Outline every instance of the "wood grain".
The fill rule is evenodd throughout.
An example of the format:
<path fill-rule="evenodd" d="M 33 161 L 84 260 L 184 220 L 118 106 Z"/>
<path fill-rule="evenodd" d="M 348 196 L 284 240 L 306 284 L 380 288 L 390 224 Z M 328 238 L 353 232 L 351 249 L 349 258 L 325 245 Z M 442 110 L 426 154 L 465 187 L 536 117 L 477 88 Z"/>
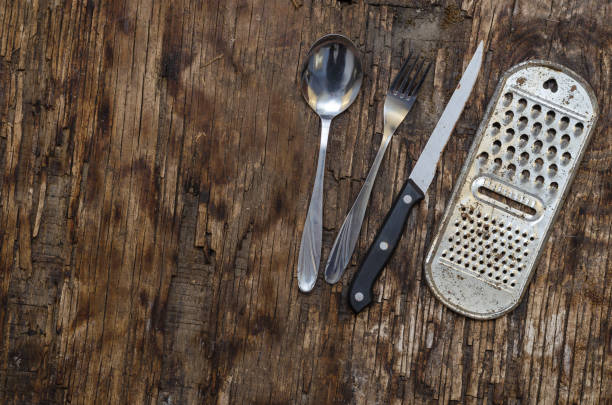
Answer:
<path fill-rule="evenodd" d="M 595 404 L 612 403 L 612 238 L 612 137 L 609 129 L 612 91 L 612 54 L 611 5 L 604 1 L 385 0 L 234 0 L 116 1 L 74 0 L 0 0 L 0 404 L 34 404 L 351 403 L 359 404 L 464 403 Z M 525 299 L 515 311 L 495 321 L 474 321 L 452 313 L 432 296 L 422 277 L 423 260 L 484 111 L 501 74 L 517 62 L 539 57 L 566 65 L 589 81 L 599 101 L 600 120 Z M 315 170 L 319 123 L 298 92 L 298 75 L 311 43 L 330 31 L 350 36 L 362 53 L 365 76 L 361 93 L 352 107 L 333 122 L 325 176 L 323 259 L 327 257 L 337 231 L 362 184 L 381 140 L 383 99 L 389 83 L 410 49 L 417 49 L 436 62 L 414 108 L 393 139 L 382 165 L 352 265 L 339 284 L 330 287 L 321 278 L 311 295 L 298 293 L 296 271 L 299 244 Z M 376 304 L 356 318 L 346 304 L 347 285 L 480 40 L 485 40 L 486 54 L 480 79 L 448 145 L 426 199 L 412 214 L 402 242 L 376 287 Z"/>

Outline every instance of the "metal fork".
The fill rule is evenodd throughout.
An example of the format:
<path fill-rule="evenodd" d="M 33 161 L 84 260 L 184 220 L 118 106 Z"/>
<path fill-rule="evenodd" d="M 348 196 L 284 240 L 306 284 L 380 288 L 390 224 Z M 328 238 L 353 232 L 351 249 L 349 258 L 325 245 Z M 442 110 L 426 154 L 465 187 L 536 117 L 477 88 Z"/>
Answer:
<path fill-rule="evenodd" d="M 411 109 L 416 99 L 417 94 L 432 64 L 428 63 L 423 72 L 423 67 L 426 62 L 423 58 L 419 64 L 419 55 L 413 56 L 411 51 L 408 57 L 395 77 L 387 93 L 384 106 L 384 125 L 383 138 L 373 164 L 363 185 L 336 238 L 325 268 L 325 280 L 332 285 L 340 279 L 349 262 L 357 242 L 372 188 L 381 162 L 393 134 Z"/>

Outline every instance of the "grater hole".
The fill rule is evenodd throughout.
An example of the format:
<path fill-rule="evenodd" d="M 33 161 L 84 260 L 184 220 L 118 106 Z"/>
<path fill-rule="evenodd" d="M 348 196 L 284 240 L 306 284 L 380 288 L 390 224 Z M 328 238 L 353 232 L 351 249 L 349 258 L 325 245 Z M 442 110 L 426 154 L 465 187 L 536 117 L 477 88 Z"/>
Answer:
<path fill-rule="evenodd" d="M 567 116 L 563 116 L 565 117 L 562 117 L 559 124 L 559 128 L 562 130 L 565 130 L 569 125 L 570 120 L 569 119 Z"/>
<path fill-rule="evenodd" d="M 494 163 L 496 167 L 493 169 L 498 169 L 502 166 L 502 162 L 501 158 L 496 158 L 495 160 L 494 158 Z"/>
<path fill-rule="evenodd" d="M 534 118 L 538 116 L 541 113 L 542 109 L 540 105 L 536 104 L 532 107 L 531 112 L 531 116 Z"/>
<path fill-rule="evenodd" d="M 540 140 L 536 140 L 533 145 L 532 150 L 534 153 L 539 153 L 541 150 L 543 146 L 543 142 Z"/>
<path fill-rule="evenodd" d="M 509 141 L 514 137 L 515 132 L 512 128 L 508 128 L 506 131 L 506 140 Z"/>
<path fill-rule="evenodd" d="M 514 115 L 513 111 L 509 110 L 505 112 L 504 124 L 506 124 L 506 125 L 512 121 L 514 117 Z"/>
<path fill-rule="evenodd" d="M 529 180 L 530 176 L 530 174 L 529 170 L 523 170 L 521 173 L 522 180 L 525 181 Z"/>
<path fill-rule="evenodd" d="M 536 170 L 540 171 L 544 163 L 543 159 L 539 158 L 537 158 L 534 162 L 535 171 Z"/>
<path fill-rule="evenodd" d="M 562 164 L 568 164 L 571 159 L 571 154 L 568 152 L 564 152 L 562 156 Z"/>
<path fill-rule="evenodd" d="M 561 138 L 561 146 L 562 148 L 566 148 L 569 144 L 570 140 L 570 136 L 568 134 L 564 134 Z"/>
<path fill-rule="evenodd" d="M 556 182 L 551 182 L 550 185 L 550 191 L 553 192 L 557 191 L 558 187 L 558 183 Z"/>
<path fill-rule="evenodd" d="M 532 135 L 536 136 L 540 133 L 542 128 L 542 124 L 538 122 L 536 122 L 532 127 L 532 131 L 531 129 Z"/>
<path fill-rule="evenodd" d="M 520 164 L 525 165 L 528 161 L 530 156 L 529 153 L 525 152 L 522 152 L 520 156 L 521 160 Z"/>
<path fill-rule="evenodd" d="M 557 152 L 557 151 L 556 147 L 552 146 L 548 148 L 548 155 L 549 159 L 550 159 L 554 158 Z"/>
<path fill-rule="evenodd" d="M 551 78 L 543 82 L 543 88 L 546 89 L 547 89 L 554 93 L 558 90 L 558 85 L 555 79 L 553 78 Z"/>
<path fill-rule="evenodd" d="M 510 105 L 510 102 L 511 104 L 513 98 L 513 94 L 510 92 L 509 92 L 504 95 L 503 105 L 506 106 Z"/>
<path fill-rule="evenodd" d="M 501 147 L 501 141 L 499 140 L 495 140 L 493 143 L 493 153 L 497 153 L 498 152 L 500 147 Z"/>
<path fill-rule="evenodd" d="M 574 128 L 574 135 L 578 136 L 581 135 L 584 129 L 584 125 L 580 122 L 576 124 Z"/>
<path fill-rule="evenodd" d="M 518 102 L 517 111 L 521 112 L 522 111 L 526 108 L 527 104 L 527 102 L 524 98 L 520 98 Z"/>
<path fill-rule="evenodd" d="M 489 156 L 487 152 L 483 151 L 479 156 L 480 162 L 482 164 L 486 163 L 488 159 Z"/>
<path fill-rule="evenodd" d="M 551 110 L 547 112 L 545 121 L 547 125 L 550 125 L 553 121 L 555 117 L 555 115 L 554 111 Z"/>
<path fill-rule="evenodd" d="M 541 176 L 537 176 L 535 180 L 537 186 L 539 187 L 543 185 L 544 181 L 544 177 L 540 175 Z"/>
<path fill-rule="evenodd" d="M 550 142 L 555 139 L 556 134 L 556 130 L 552 128 L 549 128 L 547 131 L 547 141 Z"/>
<path fill-rule="evenodd" d="M 516 170 L 516 165 L 515 165 L 511 163 L 511 164 L 508 165 L 508 171 L 513 172 L 517 171 Z"/>
<path fill-rule="evenodd" d="M 508 158 L 512 158 L 515 152 L 515 148 L 513 146 L 509 146 L 507 149 Z"/>
<path fill-rule="evenodd" d="M 529 139 L 529 136 L 527 134 L 523 134 L 520 136 L 520 140 L 519 145 L 520 147 L 524 147 L 527 143 Z"/>
<path fill-rule="evenodd" d="M 498 134 L 501 128 L 501 124 L 498 122 L 494 122 L 492 125 L 492 129 L 491 134 L 494 136 Z"/>
<path fill-rule="evenodd" d="M 557 174 L 558 168 L 556 164 L 551 164 L 549 167 L 549 176 L 555 176 Z"/>
<path fill-rule="evenodd" d="M 518 126 L 517 126 L 519 130 L 523 130 L 527 125 L 528 124 L 528 120 L 527 117 L 523 116 L 519 118 L 518 122 Z"/>

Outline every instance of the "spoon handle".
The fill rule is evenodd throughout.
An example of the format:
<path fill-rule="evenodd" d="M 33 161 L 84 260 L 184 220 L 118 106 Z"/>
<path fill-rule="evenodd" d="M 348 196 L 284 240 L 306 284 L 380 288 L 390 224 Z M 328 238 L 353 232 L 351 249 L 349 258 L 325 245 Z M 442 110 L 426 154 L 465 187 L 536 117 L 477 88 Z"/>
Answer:
<path fill-rule="evenodd" d="M 321 138 L 316 175 L 311 199 L 302 235 L 298 261 L 298 283 L 299 289 L 303 292 L 309 292 L 313 289 L 316 282 L 321 254 L 322 228 L 322 215 L 323 185 L 326 150 L 331 120 L 321 118 Z"/>
<path fill-rule="evenodd" d="M 334 242 L 325 269 L 325 280 L 331 284 L 338 282 L 349 262 L 355 248 L 360 232 L 374 182 L 381 162 L 391 138 L 390 136 L 384 136 L 372 166 L 365 181 Z"/>

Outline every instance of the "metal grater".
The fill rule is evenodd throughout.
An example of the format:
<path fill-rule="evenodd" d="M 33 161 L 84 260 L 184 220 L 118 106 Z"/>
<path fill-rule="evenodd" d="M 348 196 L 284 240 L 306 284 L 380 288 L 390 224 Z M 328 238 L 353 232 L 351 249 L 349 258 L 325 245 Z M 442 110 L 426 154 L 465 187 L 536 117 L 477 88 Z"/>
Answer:
<path fill-rule="evenodd" d="M 454 311 L 475 319 L 490 319 L 498 317 L 516 307 L 525 293 L 543 247 L 587 145 L 597 118 L 597 103 L 591 88 L 583 79 L 565 67 L 545 61 L 529 61 L 516 65 L 504 74 L 488 107 L 452 195 L 451 201 L 425 261 L 425 273 L 428 284 L 437 298 Z"/>

